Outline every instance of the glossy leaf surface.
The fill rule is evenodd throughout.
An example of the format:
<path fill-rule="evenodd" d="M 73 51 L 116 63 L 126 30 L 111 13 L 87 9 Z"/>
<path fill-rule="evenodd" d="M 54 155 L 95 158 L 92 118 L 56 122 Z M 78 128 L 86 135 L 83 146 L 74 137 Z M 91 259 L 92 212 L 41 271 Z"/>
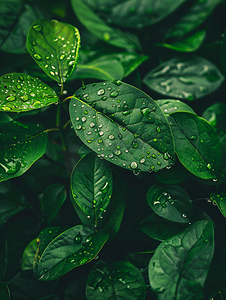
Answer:
<path fill-rule="evenodd" d="M 189 223 L 190 221 L 189 219 L 192 213 L 192 204 L 190 199 L 186 192 L 178 185 L 161 185 L 155 184 L 148 190 L 147 197 L 147 201 L 148 203 L 155 213 L 159 215 L 159 216 L 168 220 L 180 223 Z"/>
<path fill-rule="evenodd" d="M 224 79 L 222 75 L 215 65 L 214 65 L 209 61 L 198 56 L 194 56 L 190 57 L 186 57 L 182 58 L 176 57 L 169 60 L 163 63 L 158 67 L 153 70 L 146 75 L 143 81 L 149 88 L 161 94 L 173 97 L 191 101 L 205 96 L 209 94 L 215 90 L 220 86 Z"/>
<path fill-rule="evenodd" d="M 98 154 L 98 156 L 124 168 L 139 171 L 155 171 L 171 165 L 174 160 L 174 146 L 172 137 L 168 122 L 164 114 L 157 104 L 145 93 L 134 87 L 119 81 L 99 83 L 79 89 L 71 100 L 69 109 L 71 121 L 75 131 L 79 138 L 89 147 Z"/>
<path fill-rule="evenodd" d="M 105 233 L 99 232 L 94 233 L 94 230 L 89 227 L 81 225 L 78 225 L 63 232 L 52 240 L 47 246 L 42 253 L 40 258 L 36 266 L 36 277 L 40 280 L 46 281 L 55 279 L 63 275 L 68 272 L 72 269 L 79 266 L 83 265 L 94 259 L 103 246 L 107 240 L 109 236 Z"/>
<path fill-rule="evenodd" d="M 108 25 L 102 20 L 81 0 L 72 0 L 72 6 L 75 13 L 77 17 L 80 21 L 92 34 L 96 36 L 101 40 L 114 46 L 123 48 L 128 49 L 135 49 L 140 48 L 140 46 L 136 39 L 118 29 L 113 28 Z"/>
<path fill-rule="evenodd" d="M 29 111 L 34 109 L 38 109 L 56 102 L 59 100 L 54 90 L 40 80 L 40 79 L 21 73 L 10 73 L 0 77 L 0 111 L 13 112 Z"/>
<path fill-rule="evenodd" d="M 169 115 L 175 112 L 188 112 L 193 113 L 195 114 L 194 110 L 188 105 L 185 103 L 179 100 L 167 99 L 159 99 L 161 100 L 156 100 L 156 102 L 160 107 L 165 114 L 165 115 Z"/>
<path fill-rule="evenodd" d="M 214 236 L 213 227 L 211 222 L 203 221 L 198 221 L 186 229 L 181 233 L 166 240 L 159 245 L 149 263 L 149 278 L 151 287 L 156 294 L 158 300 L 187 299 L 195 300 L 196 299 L 203 299 L 200 294 L 202 294 L 202 287 L 204 284 L 214 252 Z"/>
<path fill-rule="evenodd" d="M 38 246 L 37 240 L 36 238 L 30 242 L 25 249 L 23 255 L 22 264 L 21 268 L 23 269 L 21 270 L 26 270 L 33 269 L 34 259 L 35 261 L 35 256 Z"/>
<path fill-rule="evenodd" d="M 116 261 L 110 264 L 103 261 L 99 261 L 93 268 L 89 274 L 86 285 L 86 294 L 87 300 L 98 300 L 105 299 L 118 300 L 122 299 L 129 300 L 141 300 L 145 299 L 146 292 L 146 288 L 144 279 L 140 271 L 136 267 L 129 263 L 124 261 Z"/>
<path fill-rule="evenodd" d="M 216 194 L 218 193 L 211 193 L 210 195 L 210 199 L 216 203 L 220 211 L 225 218 L 226 216 L 226 193 Z"/>
<path fill-rule="evenodd" d="M 44 72 L 54 80 L 60 83 L 65 82 L 71 75 L 75 69 L 78 57 L 78 53 L 80 45 L 80 37 L 78 29 L 71 25 L 53 20 L 36 20 L 32 25 L 28 33 L 27 40 L 27 47 L 28 51 L 37 64 L 42 68 Z"/>
<path fill-rule="evenodd" d="M 71 176 L 71 190 L 74 201 L 75 201 L 87 216 L 87 218 L 92 219 L 97 226 L 97 222 L 104 217 L 111 199 L 113 183 L 111 170 L 108 162 L 97 157 L 95 153 L 92 152 L 80 160 L 73 170 Z"/>
<path fill-rule="evenodd" d="M 106 18 L 108 23 L 111 24 L 124 27 L 135 28 L 141 29 L 141 28 L 149 26 L 156 23 L 160 21 L 170 14 L 187 0 L 177 0 L 173 1 L 167 0 L 162 0 L 161 2 L 156 0 L 148 1 L 144 1 L 140 2 L 139 0 L 127 1 L 126 0 L 122 1 L 107 1 L 93 1 L 87 0 L 94 10 Z"/>
<path fill-rule="evenodd" d="M 56 215 L 60 208 L 63 204 L 66 199 L 67 195 L 67 192 L 64 185 L 55 183 L 57 184 L 53 184 L 46 188 L 43 194 L 42 200 L 44 209 L 46 216 L 48 225 L 49 224 L 50 224 L 53 219 Z"/>
<path fill-rule="evenodd" d="M 200 178 L 205 179 L 211 179 L 216 180 L 218 176 L 220 165 L 221 154 L 220 143 L 217 135 L 215 131 L 211 125 L 204 119 L 193 114 L 189 113 L 182 113 L 178 112 L 171 115 L 171 116 L 175 122 L 172 126 L 175 144 L 175 150 L 180 161 L 191 173 Z"/>
<path fill-rule="evenodd" d="M 20 176 L 28 170 L 33 163 L 37 160 L 45 153 L 47 141 L 47 133 L 41 131 L 41 126 L 38 124 L 26 124 L 16 121 L 0 124 L 0 133 L 1 131 L 0 140 L 1 145 L 0 156 L 0 181 L 8 180 L 9 179 Z"/>

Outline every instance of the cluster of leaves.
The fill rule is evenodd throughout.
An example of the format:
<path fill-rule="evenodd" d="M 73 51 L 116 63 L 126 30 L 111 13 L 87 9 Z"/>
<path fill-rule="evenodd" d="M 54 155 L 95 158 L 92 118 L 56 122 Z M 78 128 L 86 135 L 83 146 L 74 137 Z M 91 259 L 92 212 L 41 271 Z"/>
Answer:
<path fill-rule="evenodd" d="M 155 0 L 139 1 L 95 0 L 48 1 L 2 0 L 0 5 L 0 53 L 1 57 L 0 84 L 0 256 L 0 299 L 8 300 L 75 299 L 85 300 L 112 299 L 145 300 L 154 299 L 226 299 L 225 279 L 226 243 L 224 238 L 226 210 L 226 116 L 224 75 L 226 75 L 226 27 L 223 14 L 226 7 L 225 0 Z"/>

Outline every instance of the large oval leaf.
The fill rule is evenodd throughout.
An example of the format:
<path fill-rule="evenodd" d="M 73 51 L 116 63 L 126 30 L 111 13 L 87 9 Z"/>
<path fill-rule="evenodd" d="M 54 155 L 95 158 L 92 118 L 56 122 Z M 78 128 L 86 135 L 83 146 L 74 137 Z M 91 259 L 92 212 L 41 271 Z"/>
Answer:
<path fill-rule="evenodd" d="M 215 203 L 216 203 L 220 211 L 225 218 L 226 218 L 226 193 L 216 194 L 218 193 L 211 193 L 210 195 L 210 199 Z"/>
<path fill-rule="evenodd" d="M 178 185 L 161 185 L 155 184 L 148 190 L 147 197 L 147 201 L 150 206 L 156 214 L 168 220 L 180 223 L 190 223 L 189 218 L 192 217 L 192 204 L 190 199 L 186 192 Z"/>
<path fill-rule="evenodd" d="M 79 89 L 71 100 L 69 109 L 71 121 L 75 131 L 79 138 L 90 148 L 98 154 L 98 156 L 124 168 L 137 171 L 156 171 L 165 167 L 170 167 L 174 160 L 174 145 L 173 140 L 167 119 L 162 111 L 152 98 L 140 90 L 130 85 L 119 81 L 91 84 L 83 88 Z"/>
<path fill-rule="evenodd" d="M 61 83 L 66 81 L 71 75 L 75 69 L 78 57 L 78 53 L 80 45 L 80 37 L 78 29 L 73 26 L 69 24 L 59 22 L 55 20 L 36 20 L 32 25 L 28 33 L 27 40 L 27 48 L 30 54 L 37 64 L 42 68 L 44 72 L 54 80 Z"/>
<path fill-rule="evenodd" d="M 212 179 L 216 181 L 219 174 L 219 171 L 221 159 L 221 151 L 220 142 L 218 136 L 213 128 L 206 120 L 191 113 L 185 112 L 179 112 L 171 115 L 174 121 L 175 121 L 171 128 L 173 132 L 175 143 L 175 150 L 180 161 L 189 171 L 198 177 L 204 179 Z"/>
<path fill-rule="evenodd" d="M 202 287 L 204 284 L 214 252 L 214 237 L 213 226 L 211 222 L 203 221 L 198 221 L 186 229 L 181 233 L 166 240 L 159 245 L 149 263 L 149 278 L 151 287 L 156 294 L 158 300 L 167 300 L 178 299 L 176 300 L 188 299 L 193 300 L 202 299 Z"/>
<path fill-rule="evenodd" d="M 122 299 L 127 300 L 141 300 L 145 299 L 146 291 L 146 287 L 144 279 L 141 273 L 138 268 L 127 262 L 119 261 L 108 264 L 103 261 L 99 261 L 93 268 L 89 274 L 86 285 L 86 294 L 87 300 L 102 300 L 100 299 L 118 300 Z"/>
<path fill-rule="evenodd" d="M 0 111 L 14 112 L 29 111 L 35 109 L 41 108 L 56 102 L 59 100 L 54 90 L 40 80 L 40 79 L 21 73 L 10 73 L 0 77 Z"/>
<path fill-rule="evenodd" d="M 224 79 L 224 78 L 218 69 L 209 61 L 197 56 L 187 57 L 176 57 L 169 60 L 165 62 L 147 74 L 143 80 L 143 81 L 148 87 L 161 94 L 173 97 L 187 100 L 191 101 L 205 96 L 216 90 L 220 86 Z"/>
<path fill-rule="evenodd" d="M 94 259 L 105 243 L 107 241 L 108 235 L 107 233 L 97 232 L 94 233 L 94 230 L 89 227 L 81 225 L 78 225 L 63 232 L 51 241 L 44 250 L 39 259 L 36 266 L 36 277 L 40 280 L 46 281 L 55 279 L 60 277 L 74 268 L 85 264 Z"/>
<path fill-rule="evenodd" d="M 38 246 L 37 239 L 35 238 L 28 244 L 23 253 L 23 257 L 21 266 L 22 270 L 26 270 L 33 269 L 34 259 L 35 261 L 35 256 Z"/>
<path fill-rule="evenodd" d="M 92 152 L 80 160 L 73 170 L 71 176 L 71 188 L 73 199 L 86 214 L 88 218 L 92 219 L 94 224 L 98 225 L 99 221 L 103 218 L 111 199 L 113 182 L 112 181 L 112 175 L 110 167 L 107 161 L 102 160 L 96 156 L 96 154 Z"/>
<path fill-rule="evenodd" d="M 158 99 L 160 100 L 156 100 L 157 105 L 158 104 L 165 114 L 165 115 L 169 115 L 175 112 L 190 112 L 195 114 L 194 110 L 188 105 L 185 103 L 179 100 L 169 99 Z"/>

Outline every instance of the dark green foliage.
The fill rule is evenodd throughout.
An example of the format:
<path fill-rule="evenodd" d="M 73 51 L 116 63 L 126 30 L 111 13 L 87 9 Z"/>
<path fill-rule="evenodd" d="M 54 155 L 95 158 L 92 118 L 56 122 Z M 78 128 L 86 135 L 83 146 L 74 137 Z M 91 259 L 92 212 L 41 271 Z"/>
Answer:
<path fill-rule="evenodd" d="M 225 279 L 226 243 L 225 237 L 226 221 L 226 105 L 225 101 L 226 43 L 225 0 L 131 0 L 73 0 L 69 1 L 51 0 L 1 0 L 0 5 L 0 143 L 0 299 L 9 300 L 99 300 L 177 300 L 226 299 Z"/>

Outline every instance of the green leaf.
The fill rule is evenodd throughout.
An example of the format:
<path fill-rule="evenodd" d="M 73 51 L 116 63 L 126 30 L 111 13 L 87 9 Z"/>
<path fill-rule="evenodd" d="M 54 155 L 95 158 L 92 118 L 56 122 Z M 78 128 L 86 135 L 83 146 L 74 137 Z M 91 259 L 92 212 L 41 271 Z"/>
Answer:
<path fill-rule="evenodd" d="M 82 0 L 72 0 L 72 7 L 77 17 L 80 21 L 92 34 L 96 36 L 100 39 L 114 46 L 123 48 L 128 49 L 140 49 L 139 42 L 132 37 L 128 34 L 126 34 L 120 30 L 109 26 L 105 24 L 105 22 L 100 19 Z"/>
<path fill-rule="evenodd" d="M 0 181 L 8 180 L 9 179 L 20 176 L 26 172 L 36 160 L 37 160 L 45 153 L 47 141 L 47 133 L 40 131 L 43 129 L 37 124 L 25 124 L 17 121 L 9 122 L 8 123 L 0 124 L 0 133 L 1 131 L 0 140 L 1 145 L 0 154 Z"/>
<path fill-rule="evenodd" d="M 0 300 L 10 300 L 10 291 L 8 286 L 5 282 L 1 281 L 0 284 Z"/>
<path fill-rule="evenodd" d="M 177 21 L 174 26 L 170 26 L 168 31 L 166 35 L 167 38 L 176 37 L 181 37 L 190 32 L 196 28 L 200 25 L 207 19 L 214 9 L 221 1 L 222 0 L 197 0 L 191 2 L 191 7 L 185 10 L 185 14 L 182 15 L 175 19 Z"/>
<path fill-rule="evenodd" d="M 89 274 L 86 285 L 86 294 L 87 300 L 96 300 L 107 299 L 118 300 L 122 299 L 129 300 L 141 300 L 145 299 L 146 293 L 146 287 L 144 279 L 141 273 L 138 268 L 127 262 L 121 261 L 116 261 L 109 264 L 103 261 L 98 261 L 95 265 Z"/>
<path fill-rule="evenodd" d="M 173 97 L 187 100 L 191 101 L 205 96 L 211 93 L 216 90 L 220 86 L 224 79 L 224 78 L 218 69 L 211 62 L 204 59 L 198 56 L 176 57 L 169 60 L 165 62 L 147 74 L 143 80 L 144 83 L 151 89 L 161 94 Z"/>
<path fill-rule="evenodd" d="M 44 83 L 39 79 L 22 73 L 8 73 L 0 78 L 0 111 L 14 112 L 29 111 L 34 109 L 38 109 L 56 102 L 59 100 L 54 90 Z"/>
<path fill-rule="evenodd" d="M 220 178 L 220 182 L 221 182 L 225 181 L 226 177 L 226 133 L 221 140 L 220 142 L 221 144 L 222 155 L 221 160 L 221 165 Z"/>
<path fill-rule="evenodd" d="M 161 185 L 155 184 L 148 190 L 147 197 L 147 201 L 150 206 L 155 213 L 161 217 L 166 219 L 170 221 L 181 223 L 189 223 L 192 215 L 192 203 L 189 197 L 185 191 L 178 185 Z"/>
<path fill-rule="evenodd" d="M 177 9 L 177 8 L 187 0 L 177 0 L 173 1 L 167 0 L 158 1 L 154 0 L 150 1 L 144 1 L 140 2 L 139 0 L 127 1 L 126 0 L 120 1 L 110 1 L 106 0 L 96 1 L 87 1 L 86 2 L 90 3 L 93 9 L 106 19 L 107 23 L 123 27 L 136 28 L 140 29 L 151 25 L 156 23 L 160 21 Z"/>
<path fill-rule="evenodd" d="M 85 264 L 89 262 L 94 259 L 103 246 L 107 240 L 108 236 L 106 233 L 98 232 L 94 232 L 94 230 L 89 227 L 81 225 L 77 225 L 63 232 L 51 241 L 44 250 L 40 257 L 36 267 L 36 277 L 40 280 L 46 281 L 55 279 L 60 277 L 74 268 Z"/>
<path fill-rule="evenodd" d="M 66 199 L 67 195 L 67 190 L 66 190 L 64 185 L 56 183 L 51 185 L 46 188 L 43 194 L 42 201 L 44 209 L 46 216 L 48 226 L 49 225 L 56 215 Z"/>
<path fill-rule="evenodd" d="M 29 207 L 28 203 L 26 202 L 25 198 L 22 194 L 11 182 L 6 182 L 8 183 L 0 183 L 0 196 L 1 200 L 0 213 L 0 227 L 10 218 L 19 212 Z"/>
<path fill-rule="evenodd" d="M 156 100 L 156 102 L 160 107 L 165 114 L 165 115 L 169 115 L 175 112 L 189 112 L 195 114 L 194 110 L 188 105 L 185 103 L 179 100 L 167 99 L 159 99 L 161 100 Z"/>
<path fill-rule="evenodd" d="M 175 144 L 175 150 L 178 157 L 180 161 L 191 173 L 200 178 L 205 179 L 212 179 L 216 181 L 219 174 L 219 171 L 221 159 L 221 153 L 220 142 L 218 137 L 215 131 L 211 125 L 204 119 L 193 114 L 186 112 L 179 112 L 171 115 L 171 116 L 175 123 L 171 127 L 173 132 Z"/>
<path fill-rule="evenodd" d="M 173 41 L 175 42 L 167 43 L 155 43 L 156 47 L 157 46 L 168 48 L 176 51 L 183 52 L 193 52 L 198 50 L 202 44 L 205 39 L 206 35 L 206 31 L 205 30 L 201 30 L 191 34 L 190 35 L 183 38 L 184 39 Z"/>
<path fill-rule="evenodd" d="M 143 171 L 155 171 L 171 165 L 174 160 L 174 146 L 172 137 L 168 122 L 164 114 L 157 104 L 147 94 L 136 88 L 120 81 L 108 82 L 93 84 L 80 89 L 73 95 L 77 98 L 72 98 L 70 104 L 69 109 L 71 121 L 75 131 L 79 138 L 89 147 L 98 154 L 98 156 L 124 168 L 132 170 L 136 172 Z"/>
<path fill-rule="evenodd" d="M 47 75 L 57 82 L 62 83 L 66 81 L 71 75 L 75 69 L 77 61 L 80 44 L 80 37 L 78 29 L 71 25 L 66 23 L 59 22 L 55 20 L 36 20 L 32 25 L 28 33 L 27 40 L 27 47 L 28 51 L 32 57 L 36 62 L 43 70 Z"/>
<path fill-rule="evenodd" d="M 161 217 L 154 213 L 152 213 L 152 214 L 143 220 L 140 224 L 140 229 L 146 234 L 150 237 L 160 241 L 163 241 L 173 236 L 174 235 L 178 234 L 182 231 L 187 227 L 187 224 L 180 224 L 173 222 Z"/>
<path fill-rule="evenodd" d="M 0 3 L 0 9 L 1 13 L 0 22 L 1 23 L 0 30 L 0 50 L 7 52 L 20 54 L 27 53 L 26 42 L 27 33 L 32 23 L 38 18 L 42 18 L 43 16 L 40 10 L 34 5 L 24 4 L 25 0 L 2 0 Z"/>
<path fill-rule="evenodd" d="M 33 269 L 33 266 L 37 249 L 38 247 L 37 239 L 36 238 L 32 240 L 25 249 L 23 255 L 22 264 L 21 268 L 23 269 L 21 270 L 26 270 Z"/>
<path fill-rule="evenodd" d="M 71 176 L 71 190 L 74 201 L 78 204 L 82 211 L 86 213 L 87 217 L 88 218 L 93 220 L 93 224 L 99 224 L 99 219 L 103 218 L 106 212 L 111 199 L 113 182 L 112 181 L 112 175 L 110 167 L 107 161 L 101 159 L 97 157 L 95 153 L 92 152 L 80 160 L 73 170 Z"/>
<path fill-rule="evenodd" d="M 226 193 L 220 193 L 222 194 L 215 193 L 211 193 L 210 195 L 210 199 L 215 203 L 216 203 L 220 211 L 225 218 L 226 218 Z"/>
<path fill-rule="evenodd" d="M 156 294 L 158 300 L 187 299 L 195 300 L 199 299 L 203 299 L 200 294 L 202 293 L 202 287 L 204 284 L 214 252 L 214 235 L 212 223 L 205 221 L 198 221 L 186 229 L 181 233 L 166 240 L 159 245 L 149 263 L 149 278 L 151 287 Z"/>

